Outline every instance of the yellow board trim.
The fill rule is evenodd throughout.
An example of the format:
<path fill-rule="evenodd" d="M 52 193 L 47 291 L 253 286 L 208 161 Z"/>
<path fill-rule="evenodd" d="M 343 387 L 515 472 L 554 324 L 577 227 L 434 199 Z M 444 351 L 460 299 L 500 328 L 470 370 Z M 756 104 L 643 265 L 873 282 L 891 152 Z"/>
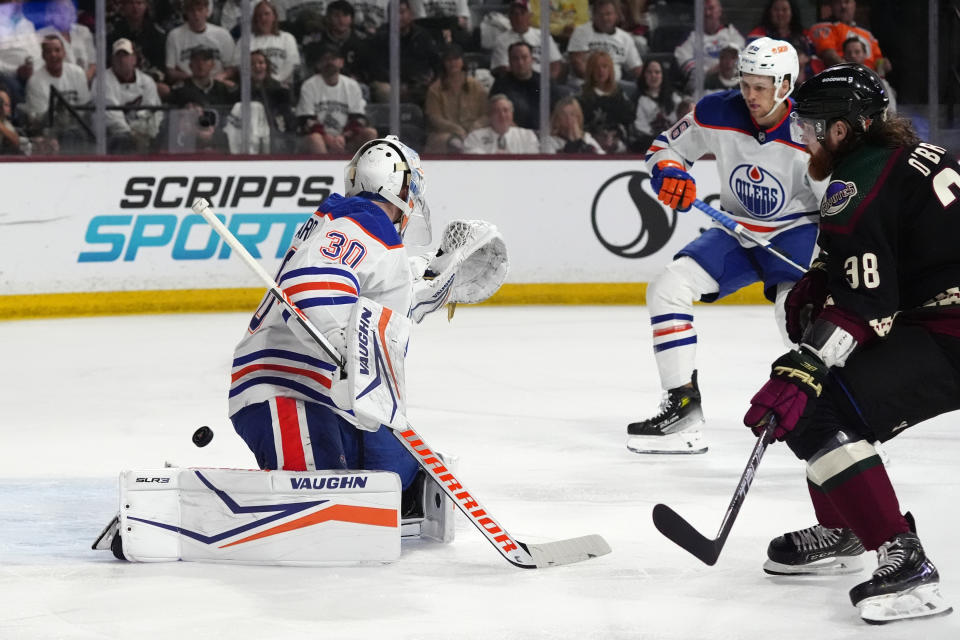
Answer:
<path fill-rule="evenodd" d="M 263 298 L 264 288 L 242 289 L 166 290 L 68 293 L 0 296 L 0 320 L 61 317 L 166 313 L 253 311 Z M 505 284 L 486 304 L 509 305 L 641 305 L 646 303 L 646 283 L 546 283 L 542 284 Z M 719 300 L 719 304 L 767 304 L 759 282 Z"/>

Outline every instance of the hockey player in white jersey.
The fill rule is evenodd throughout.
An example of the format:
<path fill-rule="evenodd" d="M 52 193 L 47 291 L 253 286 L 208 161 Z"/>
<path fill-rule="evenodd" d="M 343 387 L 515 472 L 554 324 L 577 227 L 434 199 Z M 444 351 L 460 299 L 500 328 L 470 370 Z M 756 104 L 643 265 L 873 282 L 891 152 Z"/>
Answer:
<path fill-rule="evenodd" d="M 789 116 L 794 105 L 790 98 L 799 70 L 797 53 L 788 42 L 762 37 L 746 46 L 739 57 L 740 88 L 703 97 L 693 111 L 655 139 L 645 157 L 652 176 L 651 184 L 661 202 L 680 211 L 687 211 L 696 197 L 696 182 L 688 172 L 696 159 L 710 153 L 716 156 L 721 185 L 720 204 L 730 217 L 748 229 L 761 235 L 804 267 L 810 264 L 816 241 L 819 197 L 807 173 L 808 154 L 798 135 L 792 132 Z M 704 422 L 695 366 L 696 332 L 694 326 L 693 301 L 713 302 L 759 280 L 763 283 L 765 296 L 775 303 L 776 320 L 786 340 L 783 311 L 785 295 L 802 274 L 778 258 L 738 238 L 717 223 L 682 249 L 648 287 L 647 302 L 653 333 L 654 352 L 665 397 L 656 416 L 629 424 L 627 448 L 640 453 L 705 453 L 708 448 L 698 427 Z"/>
<path fill-rule="evenodd" d="M 425 198 L 425 177 L 417 153 L 393 136 L 365 143 L 345 169 L 345 196 L 331 194 L 299 229 L 275 277 L 280 287 L 343 356 L 350 317 L 361 296 L 405 316 L 415 302 L 431 295 L 430 286 L 414 288 L 414 278 L 403 242 L 419 235 L 418 244 L 429 244 L 429 210 Z M 236 430 L 255 455 L 261 470 L 361 469 L 393 471 L 399 475 L 405 491 L 417 480 L 418 464 L 385 426 L 373 431 L 357 426 L 346 381 L 291 315 L 268 294 L 250 321 L 247 332 L 235 349 L 229 396 L 229 414 Z"/>

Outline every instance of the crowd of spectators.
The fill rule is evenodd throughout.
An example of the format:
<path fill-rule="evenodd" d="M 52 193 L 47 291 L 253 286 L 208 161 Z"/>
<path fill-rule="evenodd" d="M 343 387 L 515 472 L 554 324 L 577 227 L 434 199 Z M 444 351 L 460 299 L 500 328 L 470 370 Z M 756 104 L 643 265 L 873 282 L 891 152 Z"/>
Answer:
<path fill-rule="evenodd" d="M 390 86 L 388 0 L 253 0 L 249 60 L 251 96 L 248 146 L 241 143 L 240 67 L 241 4 L 239 0 L 107 0 L 107 69 L 97 69 L 92 6 L 79 12 L 73 0 L 0 0 L 0 154 L 90 153 L 93 149 L 92 98 L 100 74 L 107 108 L 107 140 L 110 153 L 193 153 L 350 154 L 367 140 L 388 133 L 384 110 L 395 88 L 403 106 L 403 134 L 427 153 L 549 153 L 608 154 L 644 151 L 654 137 L 693 108 L 694 32 L 659 27 L 652 11 L 672 0 L 553 0 L 547 50 L 542 50 L 538 1 L 520 0 L 399 0 L 400 87 Z M 702 67 L 706 92 L 737 88 L 737 53 L 753 38 L 768 36 L 790 41 L 801 56 L 801 80 L 838 61 L 860 62 L 884 74 L 892 67 L 871 32 L 854 22 L 856 0 L 823 0 L 829 18 L 805 28 L 795 0 L 758 0 L 758 25 L 744 37 L 725 17 L 721 0 L 705 0 Z M 541 146 L 541 73 L 549 74 L 549 134 Z"/>

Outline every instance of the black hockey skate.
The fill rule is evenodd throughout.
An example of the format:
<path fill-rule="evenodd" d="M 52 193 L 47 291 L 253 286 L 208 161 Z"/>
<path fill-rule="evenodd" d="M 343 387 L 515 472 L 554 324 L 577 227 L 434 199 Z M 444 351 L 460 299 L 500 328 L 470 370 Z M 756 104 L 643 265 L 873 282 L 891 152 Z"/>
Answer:
<path fill-rule="evenodd" d="M 828 528 L 818 524 L 801 530 L 784 534 L 771 541 L 768 547 L 768 558 L 763 568 L 766 573 L 774 575 L 838 575 L 859 572 L 862 568 L 861 555 L 865 550 L 860 540 L 850 529 L 840 528 Z"/>
<path fill-rule="evenodd" d="M 871 624 L 883 624 L 899 620 L 949 614 L 953 608 L 945 603 L 939 591 L 939 575 L 937 569 L 926 556 L 916 533 L 908 532 L 896 535 L 878 549 L 879 564 L 871 579 L 856 586 L 850 592 L 851 603 L 858 607 L 862 619 Z"/>
<path fill-rule="evenodd" d="M 692 454 L 706 453 L 707 447 L 698 428 L 704 422 L 701 404 L 701 397 L 697 382 L 697 371 L 692 374 L 692 388 L 683 386 L 669 390 L 661 403 L 659 414 L 649 419 L 629 424 L 627 448 L 638 453 Z"/>

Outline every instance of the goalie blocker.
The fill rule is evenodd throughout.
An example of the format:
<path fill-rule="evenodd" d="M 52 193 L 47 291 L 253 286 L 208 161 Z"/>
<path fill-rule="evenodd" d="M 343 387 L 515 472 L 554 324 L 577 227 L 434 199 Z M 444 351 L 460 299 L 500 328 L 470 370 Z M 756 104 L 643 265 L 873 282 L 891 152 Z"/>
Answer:
<path fill-rule="evenodd" d="M 419 536 L 449 543 L 453 538 L 453 504 L 448 500 L 436 500 L 440 489 L 429 480 L 417 483 L 414 494 L 403 500 L 409 516 L 401 519 L 401 486 L 398 474 L 384 471 L 324 471 L 304 472 L 221 469 L 169 469 L 124 471 L 120 474 L 119 513 L 94 543 L 93 549 L 111 549 L 118 558 L 140 562 L 186 561 L 305 566 L 347 563 L 391 562 L 399 558 L 401 537 Z"/>

